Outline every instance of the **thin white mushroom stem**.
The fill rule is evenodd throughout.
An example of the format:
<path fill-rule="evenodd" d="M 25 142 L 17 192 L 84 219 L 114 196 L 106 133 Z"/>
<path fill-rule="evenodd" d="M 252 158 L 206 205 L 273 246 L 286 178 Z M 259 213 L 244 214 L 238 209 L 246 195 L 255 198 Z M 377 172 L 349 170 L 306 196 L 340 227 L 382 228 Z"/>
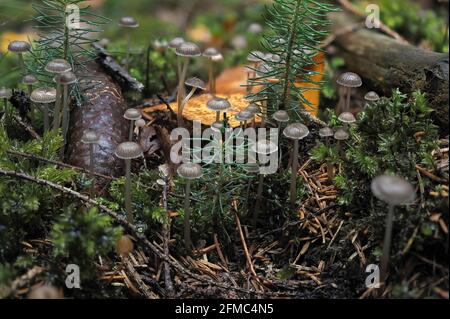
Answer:
<path fill-rule="evenodd" d="M 95 184 L 95 174 L 94 176 L 95 171 L 94 152 L 94 146 L 96 146 L 92 143 L 90 143 L 89 146 L 89 157 L 90 155 L 89 169 L 92 174 L 91 176 L 92 178 L 92 183 L 90 189 L 90 197 L 92 198 L 94 194 Z"/>
<path fill-rule="evenodd" d="M 292 160 L 291 182 L 290 185 L 290 203 L 292 208 L 296 207 L 295 206 L 296 198 L 297 195 L 296 188 L 297 173 L 298 167 L 298 156 L 299 142 L 298 140 L 294 140 L 294 146 Z"/>
<path fill-rule="evenodd" d="M 129 223 L 133 223 L 134 218 L 133 217 L 132 207 L 131 198 L 131 159 L 125 159 L 126 170 L 125 189 L 125 206 L 127 214 L 127 220 Z"/>
<path fill-rule="evenodd" d="M 191 252 L 192 242 L 191 238 L 190 219 L 190 181 L 188 178 L 186 181 L 185 191 L 184 206 L 184 239 L 186 251 L 189 253 Z"/>
<path fill-rule="evenodd" d="M 44 132 L 48 131 L 49 129 L 49 107 L 47 103 L 44 103 L 42 108 L 43 110 L 43 116 Z"/>
<path fill-rule="evenodd" d="M 21 69 L 24 75 L 25 73 L 26 75 L 26 69 L 23 57 L 23 55 L 20 51 L 18 54 L 19 64 Z"/>
<path fill-rule="evenodd" d="M 181 70 L 181 73 L 179 77 L 178 90 L 177 94 L 178 118 L 178 125 L 182 125 L 183 123 L 181 115 L 181 108 L 182 102 L 185 96 L 185 91 L 184 84 L 186 76 L 189 63 L 189 59 L 185 57 L 185 60 Z"/>
<path fill-rule="evenodd" d="M 381 279 L 383 282 L 386 278 L 387 273 L 390 253 L 391 242 L 392 238 L 393 222 L 394 209 L 394 205 L 390 204 L 389 206 L 388 213 L 386 219 L 386 228 L 383 245 L 383 251 L 381 259 Z"/>
<path fill-rule="evenodd" d="M 62 101 L 61 97 L 62 93 L 62 86 L 59 80 L 60 79 L 57 79 L 56 96 L 55 106 L 54 110 L 53 123 L 53 130 L 57 130 L 59 128 L 60 124 L 61 103 Z"/>
<path fill-rule="evenodd" d="M 67 142 L 67 136 L 69 121 L 69 114 L 70 116 L 69 107 L 69 106 L 68 85 L 66 83 L 63 87 L 63 99 L 62 120 L 62 132 L 64 143 L 62 148 L 61 149 L 61 158 L 64 154 L 65 146 Z"/>
<path fill-rule="evenodd" d="M 267 100 L 263 100 L 262 102 L 261 119 L 261 128 L 265 128 L 266 119 L 267 111 Z"/>
<path fill-rule="evenodd" d="M 347 94 L 346 105 L 344 111 L 344 112 L 348 112 L 350 111 L 350 107 L 351 91 L 352 91 L 351 87 L 348 87 L 347 90 Z"/>
<path fill-rule="evenodd" d="M 195 93 L 196 92 L 196 88 L 194 86 L 189 93 L 183 100 L 180 107 L 178 114 L 178 115 L 182 117 L 182 113 L 183 113 L 185 107 L 189 101 Z"/>
<path fill-rule="evenodd" d="M 126 58 L 124 67 L 127 71 L 129 67 L 130 54 L 131 40 L 131 32 L 129 29 L 126 33 L 127 40 L 126 51 Z"/>
<path fill-rule="evenodd" d="M 131 120 L 129 131 L 129 141 L 131 142 L 133 137 L 134 127 L 135 121 L 133 120 Z"/>
<path fill-rule="evenodd" d="M 209 67 L 208 65 L 209 71 L 209 82 L 210 86 L 209 91 L 210 89 L 210 94 L 213 95 L 215 94 L 215 85 L 214 80 L 215 82 L 214 75 L 214 69 L 213 62 L 212 58 L 209 58 Z"/>

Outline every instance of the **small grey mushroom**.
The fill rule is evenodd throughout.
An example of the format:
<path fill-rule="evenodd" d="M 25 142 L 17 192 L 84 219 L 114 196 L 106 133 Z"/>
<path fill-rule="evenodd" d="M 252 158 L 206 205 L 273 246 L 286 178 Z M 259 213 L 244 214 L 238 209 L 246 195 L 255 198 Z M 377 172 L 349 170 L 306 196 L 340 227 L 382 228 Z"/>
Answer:
<path fill-rule="evenodd" d="M 368 102 L 376 102 L 380 100 L 380 96 L 375 92 L 373 91 L 369 91 L 371 92 L 366 93 L 364 97 L 364 99 Z"/>
<path fill-rule="evenodd" d="M 94 157 L 95 145 L 98 144 L 99 140 L 100 139 L 98 134 L 94 131 L 89 130 L 89 131 L 84 132 L 83 137 L 82 135 L 81 141 L 83 144 L 87 144 L 89 148 L 89 170 L 92 174 L 92 179 L 93 178 L 92 184 L 90 190 L 90 196 L 93 197 L 95 186 L 95 175 L 93 175 L 95 171 L 95 161 Z"/>
<path fill-rule="evenodd" d="M 220 122 L 220 113 L 225 111 L 231 108 L 231 104 L 230 103 L 227 99 L 215 97 L 207 102 L 207 108 L 211 110 L 216 112 L 216 122 Z"/>
<path fill-rule="evenodd" d="M 344 112 L 340 114 L 338 118 L 340 121 L 344 123 L 346 129 L 348 129 L 349 124 L 355 123 L 356 121 L 356 119 L 352 112 Z"/>
<path fill-rule="evenodd" d="M 263 156 L 267 156 L 274 153 L 278 151 L 278 146 L 270 141 L 264 140 L 260 140 L 251 146 L 251 150 L 255 153 Z M 253 215 L 253 225 L 256 225 L 260 211 L 260 207 L 261 205 L 264 186 L 264 178 L 265 178 L 264 174 L 260 173 L 259 176 L 257 193 L 255 207 Z"/>
<path fill-rule="evenodd" d="M 223 122 L 219 122 L 221 121 L 212 123 L 211 128 L 212 130 L 217 132 L 221 132 L 221 131 L 224 127 Z"/>
<path fill-rule="evenodd" d="M 28 52 L 31 48 L 31 46 L 28 42 L 24 41 L 11 41 L 8 46 L 8 51 L 15 53 L 17 53 L 19 58 L 19 64 L 22 71 L 22 74 L 26 74 L 26 69 L 23 57 L 23 53 L 24 53 Z"/>
<path fill-rule="evenodd" d="M 130 60 L 131 40 L 131 29 L 139 27 L 139 23 L 135 20 L 135 18 L 127 16 L 128 17 L 122 17 L 119 22 L 119 25 L 127 30 L 126 35 L 127 39 L 126 56 L 125 64 L 124 66 L 125 70 L 128 70 Z"/>
<path fill-rule="evenodd" d="M 146 123 L 144 119 L 143 118 L 139 118 L 141 119 L 136 120 L 134 126 L 135 124 L 135 126 L 138 130 L 138 141 L 140 141 L 142 129 L 146 126 Z"/>
<path fill-rule="evenodd" d="M 39 105 L 42 105 L 43 119 L 44 125 L 44 131 L 48 131 L 49 127 L 49 109 L 48 104 L 53 103 L 56 101 L 57 90 L 53 88 L 44 87 L 40 88 L 34 89 L 30 97 L 30 100 L 35 103 Z"/>
<path fill-rule="evenodd" d="M 1 88 L 0 89 L 0 99 L 3 99 L 4 105 L 4 109 L 6 119 L 9 115 L 8 108 L 8 99 L 10 99 L 12 95 L 12 90 L 4 87 L 3 87 Z"/>
<path fill-rule="evenodd" d="M 334 137 L 334 130 L 329 127 L 324 127 L 319 130 L 319 135 L 321 138 L 325 138 L 326 144 L 328 148 L 330 145 L 329 139 L 332 137 Z M 334 178 L 334 167 L 332 163 L 328 160 L 326 163 L 327 167 L 327 173 L 329 181 L 332 181 Z"/>
<path fill-rule="evenodd" d="M 192 244 L 190 224 L 190 193 L 191 181 L 199 178 L 203 175 L 202 168 L 199 164 L 191 163 L 184 163 L 178 167 L 177 171 L 179 176 L 180 176 L 186 180 L 185 192 L 184 209 L 184 237 L 186 252 L 190 253 L 192 248 Z"/>
<path fill-rule="evenodd" d="M 124 118 L 130 121 L 129 134 L 129 141 L 132 141 L 133 135 L 134 126 L 134 122 L 142 118 L 142 115 L 140 111 L 134 108 L 128 108 L 124 114 Z"/>
<path fill-rule="evenodd" d="M 342 128 L 338 128 L 340 129 L 337 129 L 334 135 L 334 139 L 337 140 L 338 151 L 341 152 L 342 148 L 342 142 L 346 140 L 350 137 L 348 131 Z"/>
<path fill-rule="evenodd" d="M 53 59 L 47 63 L 45 67 L 45 71 L 52 74 L 59 75 L 71 71 L 72 67 L 69 62 L 64 59 Z M 61 114 L 61 105 L 62 101 L 61 97 L 62 93 L 62 83 L 56 79 L 57 86 L 56 89 L 56 99 L 55 104 L 54 113 L 53 130 L 58 128 L 54 126 L 59 123 L 59 121 Z"/>
<path fill-rule="evenodd" d="M 170 48 L 174 50 L 180 45 L 186 41 L 181 37 L 176 37 L 172 39 L 168 44 L 169 48 Z"/>
<path fill-rule="evenodd" d="M 138 158 L 143 156 L 143 151 L 139 144 L 132 142 L 125 142 L 118 145 L 116 149 L 115 154 L 118 158 L 125 160 L 126 167 L 126 171 L 125 178 L 126 176 L 125 185 L 125 202 L 127 217 L 128 222 L 133 223 L 134 219 L 132 209 L 131 184 L 131 160 Z"/>
<path fill-rule="evenodd" d="M 183 121 L 182 114 L 186 105 L 187 105 L 189 101 L 196 91 L 197 90 L 205 90 L 206 88 L 204 81 L 198 78 L 194 77 L 187 79 L 184 84 L 189 87 L 191 87 L 191 90 L 187 96 L 186 96 L 178 107 L 177 117 L 178 125 L 181 126 L 183 125 Z"/>
<path fill-rule="evenodd" d="M 67 135 L 69 124 L 70 119 L 69 98 L 69 86 L 77 82 L 77 78 L 73 72 L 69 71 L 58 75 L 56 80 L 63 86 L 63 92 L 62 123 L 62 132 L 64 140 L 64 145 L 65 145 L 67 141 Z M 54 117 L 53 128 L 54 130 L 59 128 L 60 122 L 59 118 Z M 64 146 L 63 146 L 61 150 L 61 157 L 64 153 Z"/>
<path fill-rule="evenodd" d="M 294 208 L 296 200 L 297 192 L 296 185 L 298 166 L 298 158 L 299 144 L 299 140 L 303 139 L 309 135 L 309 129 L 304 125 L 300 123 L 295 123 L 286 127 L 283 132 L 284 136 L 294 141 L 294 147 L 292 153 L 292 168 L 291 172 L 290 195 L 290 203 L 292 208 Z"/>
<path fill-rule="evenodd" d="M 256 69 L 257 71 L 259 65 L 264 61 L 266 57 L 264 53 L 260 51 L 253 51 L 247 56 L 247 60 L 250 64 L 249 69 L 250 69 L 250 73 L 248 75 L 249 78 L 255 78 L 256 76 Z"/>
<path fill-rule="evenodd" d="M 185 96 L 185 90 L 184 83 L 186 79 L 189 63 L 189 59 L 200 56 L 201 54 L 200 48 L 196 44 L 189 42 L 183 42 L 175 49 L 175 53 L 178 57 L 178 79 L 177 104 L 180 105 Z M 182 59 L 185 61 L 182 64 Z"/>
<path fill-rule="evenodd" d="M 255 114 L 249 110 L 244 109 L 236 114 L 235 119 L 241 123 L 241 127 L 243 127 L 244 131 L 247 127 L 247 123 L 255 117 Z"/>
<path fill-rule="evenodd" d="M 263 28 L 261 24 L 257 23 L 251 23 L 249 27 L 248 28 L 248 32 L 252 34 L 259 34 L 263 32 Z"/>
<path fill-rule="evenodd" d="M 342 86 L 346 88 L 347 88 L 347 98 L 346 103 L 345 112 L 349 112 L 350 111 L 350 107 L 351 91 L 353 88 L 361 87 L 362 86 L 362 82 L 361 78 L 358 74 L 351 72 L 347 72 L 340 75 L 337 80 L 337 83 Z"/>
<path fill-rule="evenodd" d="M 371 187 L 372 192 L 375 197 L 389 205 L 388 213 L 386 219 L 386 228 L 383 246 L 383 253 L 381 259 L 381 276 L 382 280 L 385 280 L 388 268 L 393 224 L 394 208 L 399 205 L 406 204 L 410 204 L 416 199 L 416 192 L 412 185 L 402 177 L 386 175 L 381 175 L 372 180 Z"/>
<path fill-rule="evenodd" d="M 221 59 L 219 58 L 223 56 L 222 55 L 216 48 L 211 47 L 206 49 L 205 49 L 202 55 L 206 58 L 208 59 L 208 63 L 209 83 L 209 90 L 212 95 L 216 94 L 215 93 L 215 83 L 214 62 Z"/>
<path fill-rule="evenodd" d="M 290 117 L 287 111 L 283 110 L 277 110 L 272 116 L 272 117 L 278 124 L 278 135 L 280 135 L 283 123 L 287 123 L 290 121 Z"/>
<path fill-rule="evenodd" d="M 37 83 L 38 81 L 38 80 L 35 75 L 29 74 L 27 75 L 25 75 L 22 79 L 22 83 L 26 85 L 28 89 L 28 93 L 30 96 L 33 89 L 33 85 Z"/>

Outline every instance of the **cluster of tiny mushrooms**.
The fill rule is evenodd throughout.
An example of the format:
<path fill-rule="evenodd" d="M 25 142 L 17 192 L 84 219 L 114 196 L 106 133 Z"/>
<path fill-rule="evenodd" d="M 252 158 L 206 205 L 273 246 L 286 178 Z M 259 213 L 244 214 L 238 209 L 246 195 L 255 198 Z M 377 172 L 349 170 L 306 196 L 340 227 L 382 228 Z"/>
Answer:
<path fill-rule="evenodd" d="M 31 45 L 24 41 L 11 41 L 8 47 L 9 51 L 17 54 L 23 77 L 21 82 L 27 87 L 29 98 L 42 113 L 45 132 L 50 129 L 50 105 L 54 103 L 52 130 L 62 129 L 62 133 L 65 139 L 67 133 L 70 113 L 69 87 L 78 81 L 70 63 L 63 59 L 52 59 L 45 67 L 45 71 L 54 76 L 55 87 L 32 87 L 40 82 L 35 75 L 28 73 L 22 55 L 31 50 Z M 224 59 L 222 55 L 216 48 L 207 48 L 202 52 L 199 46 L 180 37 L 176 37 L 169 42 L 157 41 L 152 45 L 159 50 L 171 49 L 177 57 L 178 90 L 177 95 L 178 113 L 177 119 L 180 126 L 184 125 L 182 114 L 191 97 L 198 91 L 207 91 L 207 86 L 203 80 L 195 77 L 186 78 L 190 59 L 202 56 L 207 59 L 208 65 L 210 99 L 205 106 L 210 110 L 216 112 L 216 121 L 211 125 L 212 129 L 220 131 L 224 126 L 221 115 L 232 107 L 229 100 L 215 96 L 216 81 L 213 64 Z M 412 185 L 404 179 L 397 176 L 383 175 L 374 179 L 371 186 L 374 196 L 389 205 L 381 264 L 382 278 L 385 278 L 388 265 L 392 233 L 394 206 L 413 203 L 416 193 Z M 125 160 L 125 205 L 128 221 L 133 222 L 131 190 L 131 160 L 144 156 L 141 146 L 133 141 L 133 132 L 136 127 L 139 132 L 146 124 L 140 111 L 129 107 L 123 117 L 130 121 L 128 141 L 119 144 L 115 152 L 116 157 Z M 338 149 L 341 150 L 343 144 L 350 136 L 349 127 L 357 121 L 350 108 L 352 90 L 362 86 L 362 79 L 356 74 L 349 71 L 338 76 L 337 83 L 346 89 L 346 101 L 344 110 L 337 118 L 344 124 L 335 130 L 329 127 L 325 127 L 319 130 L 319 135 L 329 145 L 332 139 L 336 140 Z M 281 109 L 272 115 L 272 119 L 277 123 L 279 135 L 281 131 L 285 137 L 293 141 L 293 148 L 291 159 L 290 205 L 295 208 L 297 194 L 296 181 L 297 177 L 299 141 L 310 135 L 308 127 L 301 123 L 290 123 L 289 113 Z M 190 252 L 192 247 L 190 224 L 190 203 L 191 181 L 203 177 L 202 166 L 194 163 L 183 163 L 178 168 L 176 173 L 185 180 L 184 221 L 184 239 L 186 250 Z M 261 127 L 265 127 L 267 112 L 263 106 L 252 103 L 234 116 L 244 130 L 250 121 L 255 128 L 255 119 L 257 115 L 261 117 Z M 248 78 L 256 76 L 258 71 L 268 67 L 262 62 L 269 56 L 259 51 L 253 51 L 248 56 L 249 65 L 246 69 Z M 89 170 L 95 172 L 94 154 L 95 148 L 101 138 L 96 132 L 88 130 L 83 135 L 82 142 L 88 146 L 90 151 Z M 139 27 L 139 23 L 133 17 L 123 17 L 118 24 L 127 29 L 127 41 L 125 66 L 127 70 L 130 62 L 131 36 L 130 29 Z M 278 151 L 279 145 L 263 139 L 251 146 L 254 153 L 268 155 Z M 132 249 L 132 241 L 126 236 L 122 236 L 117 248 L 121 255 L 127 255 Z M 8 100 L 12 95 L 12 90 L 2 87 L 0 91 L 0 99 L 4 100 L 5 117 L 8 116 Z M 259 210 L 258 206 L 262 195 L 264 174 L 260 174 L 257 193 L 257 204 L 254 211 L 255 221 Z M 364 98 L 368 103 L 376 103 L 381 97 L 372 91 L 366 94 Z M 244 168 L 247 173 L 260 173 L 258 164 L 248 164 Z M 332 163 L 327 163 L 327 171 L 331 181 L 334 177 L 334 169 Z M 162 169 L 166 181 L 169 172 Z M 190 93 L 186 94 L 185 86 L 191 87 Z M 90 194 L 93 195 L 95 180 L 92 184 Z M 270 59 L 277 59 L 275 55 Z"/>

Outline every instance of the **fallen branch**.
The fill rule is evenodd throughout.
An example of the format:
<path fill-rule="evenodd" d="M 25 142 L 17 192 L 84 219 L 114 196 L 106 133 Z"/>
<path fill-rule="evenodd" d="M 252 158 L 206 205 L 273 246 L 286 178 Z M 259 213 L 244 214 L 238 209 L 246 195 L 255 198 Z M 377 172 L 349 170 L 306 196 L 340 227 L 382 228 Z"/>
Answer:
<path fill-rule="evenodd" d="M 15 121 L 25 129 L 31 136 L 32 137 L 36 139 L 41 139 L 41 136 L 36 132 L 32 126 L 24 121 L 20 116 L 16 115 L 13 116 L 13 117 Z"/>
<path fill-rule="evenodd" d="M 33 154 L 26 153 L 12 150 L 5 151 L 9 154 L 16 156 L 28 158 L 37 160 L 43 162 L 56 165 L 56 166 L 68 168 L 76 170 L 81 172 L 99 177 L 110 180 L 115 180 L 116 178 L 114 177 L 95 172 L 92 172 L 85 168 L 80 167 L 64 163 L 59 161 L 53 160 L 40 156 Z"/>

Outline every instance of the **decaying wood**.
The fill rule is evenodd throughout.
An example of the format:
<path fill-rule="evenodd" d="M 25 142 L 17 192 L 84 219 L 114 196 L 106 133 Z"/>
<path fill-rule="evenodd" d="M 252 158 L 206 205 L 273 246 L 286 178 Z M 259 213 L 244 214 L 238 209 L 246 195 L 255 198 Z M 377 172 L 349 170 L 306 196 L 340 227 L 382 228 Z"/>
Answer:
<path fill-rule="evenodd" d="M 334 42 L 339 50 L 339 55 L 345 59 L 349 70 L 358 73 L 364 78 L 371 81 L 377 90 L 389 96 L 392 89 L 399 88 L 402 92 L 407 93 L 418 90 L 426 93 L 430 104 L 436 111 L 435 116 L 436 123 L 444 130 L 448 130 L 449 74 L 449 58 L 448 54 L 432 52 L 399 42 L 395 39 L 371 30 L 361 27 L 360 29 L 337 37 Z M 330 16 L 333 23 L 333 32 L 336 33 L 355 23 L 354 19 L 346 13 L 335 13 Z"/>
<path fill-rule="evenodd" d="M 131 76 L 124 68 L 111 57 L 105 49 L 98 44 L 94 42 L 93 46 L 97 53 L 98 57 L 95 61 L 105 70 L 107 74 L 114 78 L 115 81 L 120 85 L 122 89 L 127 90 L 131 90 L 139 92 L 142 92 L 144 88 L 144 85 Z"/>

